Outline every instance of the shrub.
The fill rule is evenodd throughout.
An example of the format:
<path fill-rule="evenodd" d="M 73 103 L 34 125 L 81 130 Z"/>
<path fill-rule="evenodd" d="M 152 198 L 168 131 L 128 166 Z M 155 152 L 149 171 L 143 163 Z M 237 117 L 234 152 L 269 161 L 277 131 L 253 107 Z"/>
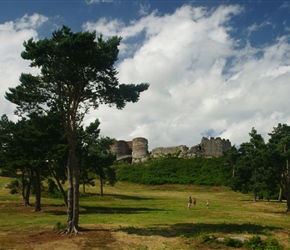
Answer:
<path fill-rule="evenodd" d="M 235 248 L 239 248 L 243 246 L 243 242 L 241 240 L 229 237 L 228 237 L 224 239 L 223 243 L 227 246 L 233 247 Z"/>
<path fill-rule="evenodd" d="M 282 250 L 283 248 L 279 243 L 277 239 L 275 238 L 270 237 L 268 238 L 267 238 L 265 243 L 266 247 L 265 245 L 265 250 Z"/>
<path fill-rule="evenodd" d="M 20 189 L 21 191 L 21 185 L 19 181 L 20 180 L 15 179 L 17 180 L 12 180 L 10 183 L 5 186 L 5 188 L 10 189 L 10 193 L 12 194 L 16 194 L 19 193 Z"/>
<path fill-rule="evenodd" d="M 205 234 L 201 234 L 202 243 L 208 242 L 212 242 L 216 241 L 216 237 L 212 235 L 213 236 L 210 236 L 204 233 Z"/>
<path fill-rule="evenodd" d="M 263 243 L 260 237 L 261 236 L 256 235 L 250 238 L 250 239 L 245 241 L 244 244 L 244 246 L 250 249 L 261 250 L 263 249 Z"/>
<path fill-rule="evenodd" d="M 170 157 L 155 159 L 143 163 L 129 164 L 118 164 L 115 168 L 117 167 L 116 175 L 118 180 L 150 185 L 176 184 L 191 185 L 189 184 L 212 186 L 227 185 L 230 179 L 230 175 L 231 173 L 224 163 L 224 157 L 214 158 L 200 158 L 186 159 L 174 157 Z"/>
<path fill-rule="evenodd" d="M 58 222 L 54 225 L 56 226 L 53 228 L 57 231 L 59 231 L 65 229 L 66 225 L 62 224 L 64 223 Z"/>
<path fill-rule="evenodd" d="M 49 178 L 47 181 L 47 186 L 46 193 L 47 193 L 49 197 L 54 198 L 61 198 L 63 197 L 61 192 L 56 184 L 53 180 Z"/>

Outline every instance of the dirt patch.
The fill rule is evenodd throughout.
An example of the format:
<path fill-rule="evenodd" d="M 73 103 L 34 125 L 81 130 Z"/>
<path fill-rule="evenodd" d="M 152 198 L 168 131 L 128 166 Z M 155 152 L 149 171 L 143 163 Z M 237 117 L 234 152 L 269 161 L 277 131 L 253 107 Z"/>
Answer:
<path fill-rule="evenodd" d="M 0 240 L 1 244 L 0 249 L 3 250 L 28 250 L 67 250 L 76 249 L 81 250 L 100 249 L 105 250 L 110 249 L 114 250 L 140 249 L 178 249 L 180 245 L 180 239 L 176 238 L 172 238 L 170 239 L 158 236 L 144 236 L 128 234 L 124 232 L 115 230 L 111 230 L 100 227 L 91 227 L 85 229 L 77 235 L 62 235 L 50 229 L 42 230 L 37 230 L 17 231 L 6 233 L 8 234 L 2 233 L 0 236 Z"/>
<path fill-rule="evenodd" d="M 110 231 L 97 226 L 96 228 L 85 229 L 77 235 L 73 235 L 59 234 L 54 230 L 50 229 L 42 230 L 44 229 L 32 229 L 34 230 L 29 229 L 26 231 L 17 231 L 6 233 L 2 233 L 0 236 L 0 240 L 1 244 L 0 248 L 1 250 L 12 249 L 31 249 L 40 250 L 44 249 L 51 250 L 51 249 L 55 250 L 60 249 L 64 250 L 69 249 L 108 249 L 107 245 L 114 243 L 115 239 Z"/>
<path fill-rule="evenodd" d="M 6 233 L 2 231 L 0 235 L 0 250 L 69 250 L 73 249 L 84 250 L 125 250 L 142 249 L 151 250 L 162 249 L 166 250 L 177 249 L 182 249 L 186 250 L 193 249 L 233 249 L 220 243 L 214 242 L 209 243 L 201 241 L 201 237 L 166 237 L 158 235 L 143 235 L 125 232 L 119 228 L 108 228 L 96 225 L 85 225 L 82 230 L 78 235 L 65 235 L 59 234 L 54 230 L 50 228 L 42 229 L 29 229 L 21 231 L 10 231 Z M 280 239 L 281 238 L 289 239 L 289 232 L 283 231 L 278 233 Z M 231 237 L 234 235 L 224 235 L 216 235 L 216 237 Z M 287 246 L 286 242 L 281 242 L 285 247 Z M 249 238 L 249 235 L 243 235 L 244 238 Z M 241 237 L 241 235 L 237 235 L 236 237 Z"/>

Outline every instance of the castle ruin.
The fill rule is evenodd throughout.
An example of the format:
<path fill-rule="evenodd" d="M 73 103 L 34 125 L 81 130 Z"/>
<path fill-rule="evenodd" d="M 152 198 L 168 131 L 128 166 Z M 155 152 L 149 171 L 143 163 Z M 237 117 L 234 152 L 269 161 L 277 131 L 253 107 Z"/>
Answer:
<path fill-rule="evenodd" d="M 222 156 L 225 150 L 231 147 L 231 144 L 229 140 L 222 139 L 219 137 L 216 138 L 212 137 L 209 139 L 205 137 L 202 138 L 200 143 L 190 148 L 184 145 L 169 147 L 160 147 L 154 148 L 149 155 L 148 148 L 148 140 L 142 137 L 138 137 L 133 139 L 132 141 L 116 140 L 111 149 L 112 153 L 116 155 L 117 160 L 125 160 L 133 163 L 146 161 L 150 157 L 155 158 L 164 157 L 170 155 L 174 155 L 180 158 L 194 158 L 199 156 L 204 157 L 217 157 Z"/>
<path fill-rule="evenodd" d="M 137 137 L 132 140 L 133 141 L 115 140 L 115 141 L 111 148 L 112 153 L 116 155 L 116 157 L 117 161 L 121 160 L 125 160 L 133 163 L 147 160 L 148 150 L 148 140 L 145 138 L 141 137 Z"/>

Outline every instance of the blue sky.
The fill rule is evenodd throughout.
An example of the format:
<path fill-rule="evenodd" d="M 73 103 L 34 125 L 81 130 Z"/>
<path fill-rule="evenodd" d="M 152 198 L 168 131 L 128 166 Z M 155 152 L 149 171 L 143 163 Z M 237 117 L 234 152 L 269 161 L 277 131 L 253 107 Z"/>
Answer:
<path fill-rule="evenodd" d="M 20 54 L 23 49 L 22 43 L 32 37 L 38 39 L 51 36 L 51 32 L 65 24 L 74 31 L 94 30 L 106 38 L 116 35 L 124 37 L 120 46 L 119 60 L 116 65 L 121 83 L 136 83 L 147 82 L 151 84 L 149 90 L 143 93 L 138 103 L 128 105 L 121 111 L 104 106 L 90 113 L 85 120 L 86 125 L 98 118 L 101 122 L 101 134 L 120 140 L 131 140 L 136 137 L 147 137 L 150 148 L 183 145 L 190 147 L 199 143 L 203 136 L 221 137 L 229 140 L 236 145 L 249 140 L 248 134 L 254 126 L 267 140 L 267 136 L 278 123 L 290 123 L 290 82 L 290 1 L 254 1 L 219 1 L 211 0 L 182 1 L 150 0 L 146 1 L 82 0 L 69 1 L 65 0 L 53 1 L 32 0 L 28 1 L 0 1 L 0 114 L 6 114 L 13 120 L 17 119 L 13 114 L 14 106 L 4 99 L 4 93 L 11 87 L 17 86 L 21 72 L 37 73 L 37 69 L 28 68 L 28 62 L 21 59 Z"/>

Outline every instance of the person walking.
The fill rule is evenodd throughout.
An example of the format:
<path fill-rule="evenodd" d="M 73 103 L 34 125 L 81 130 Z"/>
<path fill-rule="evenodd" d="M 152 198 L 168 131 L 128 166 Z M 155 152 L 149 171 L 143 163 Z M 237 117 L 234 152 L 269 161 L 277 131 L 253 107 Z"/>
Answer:
<path fill-rule="evenodd" d="M 195 199 L 194 197 L 193 202 L 194 208 L 196 205 L 196 197 Z"/>
<path fill-rule="evenodd" d="M 192 200 L 191 196 L 189 196 L 188 203 L 188 208 L 189 210 L 192 204 Z"/>

